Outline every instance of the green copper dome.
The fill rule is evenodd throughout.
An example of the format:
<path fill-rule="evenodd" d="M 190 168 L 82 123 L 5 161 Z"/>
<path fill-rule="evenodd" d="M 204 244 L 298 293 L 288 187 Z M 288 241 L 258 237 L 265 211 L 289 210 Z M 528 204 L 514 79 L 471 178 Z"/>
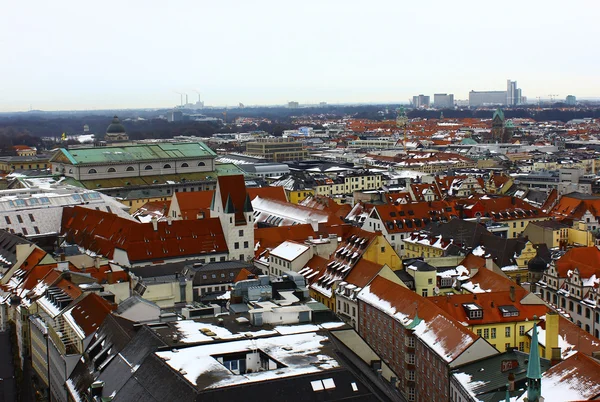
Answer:
<path fill-rule="evenodd" d="M 111 124 L 107 127 L 106 132 L 108 134 L 118 134 L 125 133 L 126 131 L 124 127 L 121 123 L 117 116 L 114 116 L 114 117 Z"/>

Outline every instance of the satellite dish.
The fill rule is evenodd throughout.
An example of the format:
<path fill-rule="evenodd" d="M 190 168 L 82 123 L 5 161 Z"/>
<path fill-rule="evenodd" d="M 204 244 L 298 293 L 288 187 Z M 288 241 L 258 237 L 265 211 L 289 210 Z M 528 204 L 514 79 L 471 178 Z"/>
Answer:
<path fill-rule="evenodd" d="M 440 291 L 439 287 L 436 286 L 434 289 L 434 295 L 439 295 Z"/>

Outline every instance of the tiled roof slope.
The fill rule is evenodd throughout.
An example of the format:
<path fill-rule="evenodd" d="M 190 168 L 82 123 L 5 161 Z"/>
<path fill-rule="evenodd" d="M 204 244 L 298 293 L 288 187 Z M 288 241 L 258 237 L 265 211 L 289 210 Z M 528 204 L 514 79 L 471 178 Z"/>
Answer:
<path fill-rule="evenodd" d="M 358 294 L 358 299 L 384 312 L 399 321 L 402 325 L 414 327 L 415 335 L 427 344 L 441 357 L 447 362 L 451 362 L 463 353 L 478 337 L 431 301 L 400 285 L 378 276 Z"/>
<path fill-rule="evenodd" d="M 62 232 L 67 242 L 78 245 L 97 254 L 112 258 L 115 248 L 125 250 L 131 263 L 183 257 L 189 257 L 214 253 L 227 253 L 228 251 L 219 218 L 210 218 L 198 220 L 178 220 L 170 222 L 158 222 L 155 232 L 152 223 L 140 223 L 124 219 L 110 213 L 78 207 L 64 208 L 62 223 Z"/>
<path fill-rule="evenodd" d="M 236 221 L 246 221 L 242 212 L 252 212 L 251 206 L 249 211 L 245 211 L 245 206 L 246 200 L 249 196 L 247 192 L 243 175 L 233 175 L 231 176 L 219 176 L 217 180 L 221 198 L 221 204 L 226 210 L 228 201 L 232 204 L 236 217 Z"/>
<path fill-rule="evenodd" d="M 519 287 L 515 292 L 515 301 L 513 302 L 510 297 L 510 291 L 504 291 L 488 292 L 473 294 L 457 294 L 449 296 L 441 296 L 431 297 L 430 300 L 440 308 L 457 320 L 462 322 L 472 322 L 475 324 L 480 324 L 497 323 L 531 320 L 535 317 L 540 317 L 546 314 L 549 309 L 543 304 L 521 304 L 521 300 L 529 293 L 524 289 Z M 483 311 L 483 317 L 474 321 L 470 321 L 467 313 L 462 304 L 474 303 L 482 307 Z M 504 317 L 498 307 L 512 305 L 519 311 L 518 317 Z"/>
<path fill-rule="evenodd" d="M 83 331 L 86 337 L 98 329 L 101 324 L 109 313 L 117 307 L 111 304 L 106 300 L 94 293 L 87 293 L 69 312 L 77 324 Z"/>
<path fill-rule="evenodd" d="M 567 277 L 569 272 L 577 268 L 582 278 L 588 278 L 595 274 L 600 277 L 600 251 L 597 247 L 593 246 L 591 247 L 578 247 L 569 249 L 562 257 L 555 262 L 556 268 L 560 277 Z"/>
<path fill-rule="evenodd" d="M 542 394 L 547 402 L 555 402 L 591 400 L 600 398 L 600 361 L 590 357 L 582 353 L 578 353 L 555 365 L 545 372 L 541 380 L 542 386 Z"/>

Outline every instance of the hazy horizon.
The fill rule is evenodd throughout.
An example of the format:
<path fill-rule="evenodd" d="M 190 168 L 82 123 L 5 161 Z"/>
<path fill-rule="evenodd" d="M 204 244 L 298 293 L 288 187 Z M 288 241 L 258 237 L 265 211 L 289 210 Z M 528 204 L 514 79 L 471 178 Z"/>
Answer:
<path fill-rule="evenodd" d="M 600 31 L 594 17 L 600 14 L 600 3 L 580 0 L 567 3 L 555 1 L 503 2 L 501 7 L 493 3 L 470 1 L 455 3 L 436 1 L 406 4 L 395 1 L 360 2 L 350 1 L 307 1 L 297 4 L 268 1 L 213 3 L 182 1 L 167 4 L 154 1 L 103 2 L 90 4 L 66 0 L 49 3 L 5 3 L 0 19 L 0 47 L 4 59 L 0 66 L 0 112 L 30 110 L 82 110 L 168 108 L 180 104 L 180 93 L 187 93 L 191 104 L 199 98 L 194 90 L 200 91 L 207 106 L 261 105 L 280 105 L 291 101 L 314 104 L 323 101 L 331 104 L 374 103 L 403 103 L 416 94 L 453 93 L 456 100 L 467 99 L 469 90 L 506 90 L 506 79 L 515 79 L 530 103 L 553 94 L 559 100 L 572 93 L 579 98 L 600 97 L 599 55 L 595 50 L 595 39 Z"/>

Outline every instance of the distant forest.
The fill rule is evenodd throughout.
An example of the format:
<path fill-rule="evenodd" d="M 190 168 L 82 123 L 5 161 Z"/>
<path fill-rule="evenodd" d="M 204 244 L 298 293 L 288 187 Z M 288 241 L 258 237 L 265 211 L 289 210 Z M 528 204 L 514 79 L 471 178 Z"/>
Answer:
<path fill-rule="evenodd" d="M 170 122 L 156 117 L 167 114 L 170 110 L 146 111 L 127 110 L 82 112 L 30 112 L 6 114 L 0 114 L 0 152 L 8 150 L 13 145 L 22 144 L 32 146 L 52 146 L 52 144 L 42 144 L 41 137 L 49 137 L 59 140 L 62 133 L 73 135 L 83 134 L 83 126 L 87 124 L 91 132 L 103 136 L 114 115 L 118 115 L 132 140 L 155 138 L 170 138 L 180 135 L 207 137 L 219 132 L 242 132 L 260 130 L 276 135 L 281 135 L 284 130 L 296 128 L 309 118 L 315 127 L 320 127 L 320 121 L 345 117 L 379 120 L 396 118 L 396 109 L 401 105 L 363 105 L 353 106 L 331 105 L 323 107 L 292 109 L 281 107 L 268 107 L 236 109 L 205 109 L 198 112 L 210 117 L 224 118 L 223 112 L 227 112 L 227 124 L 189 121 Z M 556 104 L 557 108 L 537 110 L 535 107 L 505 110 L 505 118 L 532 118 L 537 121 L 546 121 L 553 120 L 566 122 L 572 119 L 588 117 L 600 118 L 600 109 L 558 109 L 564 105 Z M 491 118 L 492 110 L 449 109 L 445 110 L 407 110 L 408 118 L 439 118 L 442 112 L 445 118 Z M 264 121 L 254 124 L 239 126 L 232 124 L 238 117 L 264 119 Z"/>

